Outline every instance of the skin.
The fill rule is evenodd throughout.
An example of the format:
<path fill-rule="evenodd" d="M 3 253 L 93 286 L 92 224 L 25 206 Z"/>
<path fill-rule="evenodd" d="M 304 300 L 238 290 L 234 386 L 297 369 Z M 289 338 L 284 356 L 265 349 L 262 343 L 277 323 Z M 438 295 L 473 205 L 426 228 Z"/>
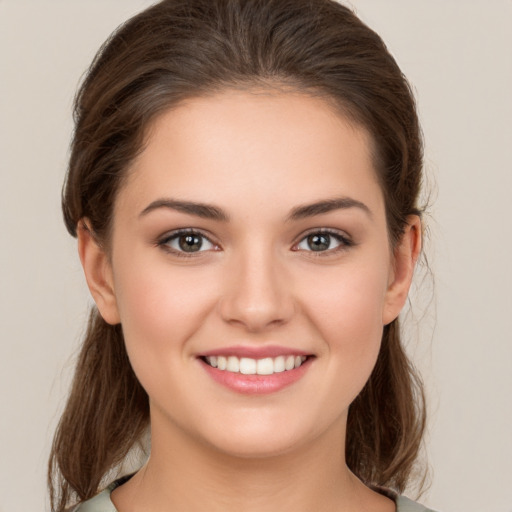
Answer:
<path fill-rule="evenodd" d="M 420 247 L 420 220 L 411 216 L 400 244 L 390 248 L 383 197 L 372 165 L 369 135 L 361 128 L 349 123 L 321 99 L 300 94 L 254 91 L 225 91 L 209 97 L 192 99 L 159 117 L 149 131 L 146 147 L 131 168 L 115 203 L 112 238 L 108 255 L 95 241 L 84 223 L 79 232 L 79 252 L 89 286 L 104 320 L 113 324 L 121 322 L 132 366 L 150 398 L 152 449 L 151 458 L 139 473 L 111 495 L 118 511 L 218 511 L 394 511 L 393 502 L 363 486 L 344 465 L 344 442 L 348 407 L 367 381 L 378 355 L 383 326 L 395 319 L 405 302 Z M 198 356 L 204 352 L 234 346 L 279 345 L 311 354 L 307 371 L 299 381 L 275 393 L 256 395 L 240 394 L 213 381 Z M 154 203 L 168 199 L 209 204 L 221 210 L 228 219 L 208 218 Z M 191 228 L 207 237 L 198 253 L 179 253 L 179 238 L 169 239 L 175 229 Z M 354 203 L 313 215 L 291 217 L 301 206 L 347 197 Z M 331 233 L 327 250 L 313 251 L 306 236 L 328 229 Z"/>

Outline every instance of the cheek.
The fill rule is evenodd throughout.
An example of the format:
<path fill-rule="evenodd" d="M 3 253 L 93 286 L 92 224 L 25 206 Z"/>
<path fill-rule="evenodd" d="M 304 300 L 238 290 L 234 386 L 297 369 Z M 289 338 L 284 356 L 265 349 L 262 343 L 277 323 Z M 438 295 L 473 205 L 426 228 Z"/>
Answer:
<path fill-rule="evenodd" d="M 317 287 L 308 302 L 308 315 L 325 343 L 325 349 L 329 354 L 330 371 L 340 375 L 337 379 L 342 379 L 345 389 L 349 389 L 354 399 L 369 377 L 374 366 L 380 349 L 383 329 L 382 317 L 387 281 L 387 272 L 377 264 L 372 267 L 352 268 L 350 272 L 340 271 L 339 274 L 326 279 L 323 286 Z"/>
<path fill-rule="evenodd" d="M 382 331 L 382 313 L 384 309 L 388 278 L 388 270 L 386 266 L 377 262 L 362 262 L 361 264 L 341 267 L 333 272 L 327 272 L 324 279 L 317 274 L 310 283 L 305 283 L 305 287 L 309 290 L 308 308 L 319 318 L 317 325 L 323 326 L 331 332 L 337 332 L 341 335 L 349 331 L 363 339 L 367 338 L 375 329 Z"/>
<path fill-rule="evenodd" d="M 147 263 L 143 265 L 133 264 L 132 268 L 137 268 L 136 273 L 118 264 L 118 271 L 115 276 L 116 296 L 127 349 L 137 375 L 145 369 L 157 368 L 160 361 L 167 360 L 167 365 L 187 356 L 187 342 L 201 324 L 214 304 L 214 287 L 210 280 L 203 280 L 200 271 L 195 271 L 193 279 L 190 273 L 161 263 L 151 264 Z"/>

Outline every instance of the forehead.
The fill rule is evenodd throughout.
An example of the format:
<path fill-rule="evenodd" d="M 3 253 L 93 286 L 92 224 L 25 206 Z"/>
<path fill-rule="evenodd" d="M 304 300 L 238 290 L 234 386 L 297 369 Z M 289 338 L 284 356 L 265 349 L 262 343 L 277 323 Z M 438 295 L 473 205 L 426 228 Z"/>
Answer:
<path fill-rule="evenodd" d="M 295 92 L 280 92 L 256 89 L 243 91 L 230 90 L 187 100 L 160 115 L 148 129 L 145 147 L 130 169 L 122 195 L 128 195 L 141 206 L 158 195 L 169 195 L 210 202 L 223 198 L 260 196 L 261 201 L 277 199 L 281 202 L 309 202 L 315 194 L 322 198 L 337 195 L 372 194 L 374 200 L 379 201 L 381 196 L 372 161 L 372 145 L 370 136 L 364 129 L 347 120 L 331 103 L 322 98 Z"/>

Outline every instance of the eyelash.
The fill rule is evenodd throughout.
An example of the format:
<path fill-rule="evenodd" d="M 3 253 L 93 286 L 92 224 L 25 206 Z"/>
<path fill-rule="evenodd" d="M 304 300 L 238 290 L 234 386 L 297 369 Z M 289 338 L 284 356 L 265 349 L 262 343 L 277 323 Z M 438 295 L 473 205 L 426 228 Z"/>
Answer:
<path fill-rule="evenodd" d="M 189 252 L 170 247 L 169 243 L 173 241 L 179 241 L 180 237 L 185 235 L 189 235 L 197 237 L 201 239 L 201 247 L 204 243 L 206 241 L 213 246 L 213 248 L 219 247 L 207 236 L 199 230 L 191 228 L 186 228 L 184 229 L 180 229 L 167 234 L 157 241 L 156 245 L 164 250 L 177 256 L 186 258 L 198 256 L 201 252 L 206 252 L 212 249 L 193 251 Z"/>
<path fill-rule="evenodd" d="M 300 240 L 294 245 L 292 250 L 301 251 L 298 247 L 301 243 L 305 242 L 310 236 L 319 235 L 326 235 L 331 238 L 333 238 L 340 244 L 336 247 L 318 251 L 312 250 L 307 250 L 308 256 L 319 257 L 326 257 L 348 249 L 356 244 L 345 234 L 343 234 L 336 230 L 322 228 L 324 229 L 315 229 L 308 232 L 300 238 Z"/>
<path fill-rule="evenodd" d="M 212 246 L 214 250 L 218 250 L 218 245 L 213 242 L 210 238 L 200 231 L 192 228 L 186 228 L 177 230 L 167 234 L 156 242 L 156 245 L 164 250 L 177 256 L 186 258 L 198 256 L 201 252 L 206 252 L 213 249 L 193 251 L 189 252 L 170 247 L 170 242 L 175 241 L 179 241 L 179 238 L 184 235 L 189 235 L 197 237 L 201 239 L 200 249 L 206 240 Z M 298 246 L 310 237 L 316 235 L 325 235 L 336 240 L 340 244 L 336 247 L 318 251 L 312 250 L 303 250 L 313 257 L 324 257 L 346 250 L 356 244 L 346 235 L 334 230 L 324 228 L 312 230 L 302 236 L 297 243 L 293 245 L 292 250 L 297 252 L 302 250 Z"/>

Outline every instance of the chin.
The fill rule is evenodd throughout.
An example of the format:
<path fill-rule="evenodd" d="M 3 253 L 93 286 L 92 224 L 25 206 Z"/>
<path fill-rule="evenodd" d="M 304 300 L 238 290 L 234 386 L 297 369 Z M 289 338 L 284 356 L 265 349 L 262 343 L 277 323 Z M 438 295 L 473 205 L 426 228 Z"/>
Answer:
<path fill-rule="evenodd" d="M 283 456 L 291 453 L 302 444 L 289 435 L 285 436 L 275 436 L 275 432 L 273 436 L 265 435 L 256 435 L 232 436 L 228 439 L 220 439 L 215 442 L 212 447 L 226 456 L 236 458 L 248 460 L 255 459 L 259 460 Z"/>
<path fill-rule="evenodd" d="M 201 437 L 215 450 L 229 456 L 242 459 L 257 459 L 272 458 L 287 455 L 305 447 L 309 443 L 318 437 L 320 433 L 316 432 L 318 425 L 302 424 L 297 420 L 295 426 L 288 417 L 270 418 L 263 415 L 252 415 L 246 414 L 242 422 L 228 421 L 209 427 Z"/>

